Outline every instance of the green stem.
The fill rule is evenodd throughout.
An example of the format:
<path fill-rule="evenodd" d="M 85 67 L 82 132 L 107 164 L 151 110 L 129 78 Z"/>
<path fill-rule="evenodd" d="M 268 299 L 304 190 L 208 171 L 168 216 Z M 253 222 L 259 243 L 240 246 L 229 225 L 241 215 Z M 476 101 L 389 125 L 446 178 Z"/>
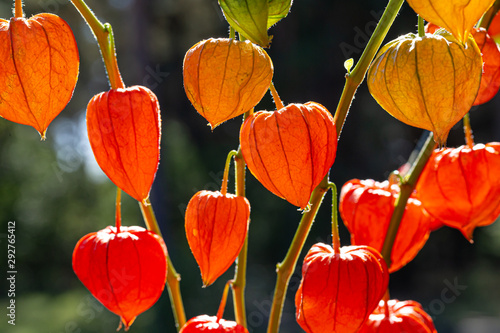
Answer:
<path fill-rule="evenodd" d="M 15 7 L 14 16 L 17 18 L 21 18 L 23 17 L 22 0 L 15 0 Z"/>
<path fill-rule="evenodd" d="M 346 81 L 334 118 L 337 130 L 337 135 L 340 136 L 341 131 L 354 96 L 358 87 L 364 79 L 369 66 L 376 54 L 379 48 L 396 17 L 404 1 L 405 0 L 390 0 L 375 30 L 354 69 L 346 77 Z"/>
<path fill-rule="evenodd" d="M 485 28 L 487 31 L 489 27 L 495 16 L 500 9 L 500 0 L 497 0 L 483 16 L 479 22 L 478 23 L 478 27 L 480 27 Z"/>
<path fill-rule="evenodd" d="M 470 113 L 467 113 L 463 118 L 463 122 L 465 137 L 467 146 L 471 148 L 474 146 L 473 132 L 472 131 L 470 120 Z"/>
<path fill-rule="evenodd" d="M 118 66 L 116 55 L 115 41 L 113 32 L 112 27 L 109 23 L 105 23 L 105 27 L 109 35 L 109 46 L 107 50 L 107 54 L 105 58 L 109 64 L 105 63 L 107 71 L 110 85 L 112 89 L 125 88 L 125 85 L 122 79 Z"/>
<path fill-rule="evenodd" d="M 92 11 L 83 0 L 70 0 L 88 24 L 98 43 L 108 76 L 109 81 L 112 89 L 124 88 L 125 86 L 120 73 L 117 62 L 116 57 L 114 38 L 111 25 L 108 23 L 104 24 L 100 22 Z"/>
<path fill-rule="evenodd" d="M 310 199 L 311 209 L 303 214 L 291 244 L 283 261 L 277 265 L 277 279 L 275 287 L 267 333 L 278 332 L 281 318 L 282 308 L 284 303 L 286 292 L 290 278 L 294 271 L 299 257 L 317 213 L 325 194 L 329 188 L 328 174 L 312 193 Z"/>
<path fill-rule="evenodd" d="M 392 184 L 397 184 L 398 186 L 403 183 L 404 179 L 403 177 L 398 170 L 395 170 L 391 172 L 388 178 L 389 182 L 389 186 L 394 185 Z"/>
<path fill-rule="evenodd" d="M 223 177 L 221 189 L 221 192 L 224 196 L 227 192 L 228 182 L 229 171 L 231 159 L 235 156 L 238 152 L 234 150 L 231 150 L 228 154 L 226 159 Z"/>
<path fill-rule="evenodd" d="M 167 275 L 167 288 L 176 326 L 178 332 L 185 325 L 186 321 L 186 317 L 181 293 L 180 288 L 180 283 L 181 277 L 179 273 L 175 269 L 172 262 L 170 257 L 167 255 L 168 268 Z"/>
<path fill-rule="evenodd" d="M 248 233 L 242 248 L 239 254 L 236 262 L 235 275 L 232 286 L 234 309 L 235 316 L 237 323 L 247 328 L 245 300 L 246 274 L 247 266 L 248 238 Z M 240 146 L 235 157 L 235 179 L 236 195 L 244 197 L 245 195 L 245 171 L 246 165 L 241 150 L 241 146 Z M 243 120 L 244 119 L 253 111 L 250 111 L 244 114 Z"/>
<path fill-rule="evenodd" d="M 395 203 L 395 207 L 391 219 L 381 253 L 385 260 L 389 268 L 392 262 L 391 257 L 392 248 L 405 210 L 406 204 L 414 189 L 420 175 L 427 162 L 436 146 L 434 141 L 432 132 L 430 132 L 416 159 L 409 172 L 405 176 L 400 188 L 400 193 Z"/>
<path fill-rule="evenodd" d="M 186 322 L 186 317 L 180 290 L 180 276 L 175 269 L 170 257 L 167 252 L 167 287 L 177 329 L 179 331 Z M 139 203 L 141 210 L 147 229 L 161 236 L 161 232 L 150 201 L 147 198 L 146 203 L 140 201 Z"/>
<path fill-rule="evenodd" d="M 424 37 L 425 35 L 425 23 L 423 18 L 419 15 L 418 16 L 418 36 L 420 37 Z"/>
<path fill-rule="evenodd" d="M 271 82 L 270 86 L 270 90 L 277 110 L 284 108 L 283 102 L 282 101 L 275 87 L 273 82 Z"/>
<path fill-rule="evenodd" d="M 333 248 L 335 253 L 340 253 L 340 248 L 341 246 L 339 232 L 338 218 L 337 195 L 337 188 L 335 184 L 331 182 L 329 184 L 329 188 L 331 188 L 332 192 L 332 216 L 331 221 L 332 219 L 332 242 Z"/>
<path fill-rule="evenodd" d="M 222 319 L 226 304 L 228 295 L 229 287 L 233 282 L 232 280 L 227 281 L 227 282 L 223 291 L 223 293 L 219 307 L 216 317 L 217 317 L 217 322 L 218 322 Z"/>
<path fill-rule="evenodd" d="M 118 233 L 120 232 L 121 222 L 121 192 L 122 192 L 121 188 L 117 187 L 116 197 L 115 210 L 115 222 L 116 232 Z"/>

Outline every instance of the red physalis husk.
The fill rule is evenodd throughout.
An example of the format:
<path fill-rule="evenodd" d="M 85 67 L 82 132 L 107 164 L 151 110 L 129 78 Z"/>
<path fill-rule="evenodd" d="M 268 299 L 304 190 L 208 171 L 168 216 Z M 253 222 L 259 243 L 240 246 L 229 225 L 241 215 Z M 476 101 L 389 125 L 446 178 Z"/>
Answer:
<path fill-rule="evenodd" d="M 485 29 L 481 28 L 482 29 L 474 29 L 472 34 L 482 54 L 484 64 L 483 65 L 483 73 L 482 75 L 480 89 L 473 105 L 479 105 L 490 101 L 498 92 L 500 88 L 500 49 L 493 39 L 489 36 Z"/>
<path fill-rule="evenodd" d="M 488 29 L 488 34 L 498 43 L 500 43 L 500 10 L 495 16 L 492 21 L 489 28 Z"/>
<path fill-rule="evenodd" d="M 386 302 L 382 299 L 378 306 L 358 332 L 359 333 L 399 333 L 403 332 L 414 333 L 437 333 L 431 317 L 426 313 L 418 302 L 412 301 L 406 301 L 390 300 Z"/>
<path fill-rule="evenodd" d="M 483 72 L 481 78 L 480 88 L 473 105 L 478 105 L 483 104 L 491 100 L 498 92 L 500 88 L 500 49 L 484 28 L 473 28 L 471 32 L 482 54 L 483 64 Z M 440 28 L 436 24 L 428 23 L 425 28 L 427 33 L 433 33 Z"/>
<path fill-rule="evenodd" d="M 335 159 L 337 144 L 337 134 L 333 118 L 326 108 L 316 102 L 309 102 L 304 104 L 291 104 L 275 112 L 260 111 L 255 113 L 246 120 L 240 132 L 240 142 L 244 159 L 250 171 L 261 183 L 265 187 L 274 194 L 303 209 L 308 206 L 311 193 L 329 171 Z"/>
<path fill-rule="evenodd" d="M 231 321 L 222 319 L 219 319 L 215 316 L 201 315 L 192 318 L 186 322 L 186 323 L 181 329 L 179 333 L 196 333 L 201 332 L 224 333 L 248 333 L 247 329 L 241 325 L 237 324 L 235 321 Z"/>
<path fill-rule="evenodd" d="M 125 88 L 113 89 L 94 96 L 89 103 L 87 109 L 87 125 L 89 140 L 97 162 L 106 175 L 120 188 L 138 201 L 145 201 L 148 197 L 158 167 L 161 133 L 161 127 L 160 110 L 157 98 L 153 92 L 144 86 L 133 86 Z"/>
<path fill-rule="evenodd" d="M 185 229 L 188 242 L 192 252 L 200 268 L 202 279 L 204 286 L 210 285 L 231 266 L 237 257 L 243 245 L 247 234 L 250 211 L 250 204 L 246 198 L 232 194 L 224 194 L 218 191 L 214 192 L 205 190 L 196 193 L 191 199 L 187 207 L 185 217 Z"/>
<path fill-rule="evenodd" d="M 128 227 L 122 226 L 118 230 L 114 227 L 109 226 L 98 232 L 90 233 L 79 240 L 73 252 L 73 270 L 84 285 L 106 308 L 119 316 L 126 330 L 133 322 L 137 316 L 151 307 L 158 299 L 162 293 L 166 282 L 167 266 L 167 249 L 161 237 L 141 227 L 135 226 Z"/>
<path fill-rule="evenodd" d="M 348 246 L 340 248 L 340 253 L 336 253 L 331 246 L 321 243 L 317 243 L 309 251 L 304 260 L 302 271 L 302 280 L 295 298 L 297 323 L 308 333 L 320 333 L 324 332 L 335 333 L 356 332 L 376 307 L 387 289 L 389 276 L 385 262 L 380 254 L 373 248 L 366 246 Z"/>
<path fill-rule="evenodd" d="M 351 235 L 351 245 L 368 245 L 381 252 L 385 240 L 396 201 L 399 195 L 400 189 L 397 184 L 390 184 L 388 180 L 381 183 L 373 180 L 363 180 L 353 179 L 345 184 L 341 189 L 339 209 L 343 221 Z M 391 253 L 391 265 L 389 269 L 390 273 L 397 271 L 413 259 L 425 244 L 431 231 L 430 226 L 433 220 L 423 208 L 419 200 L 411 197 L 406 205 L 404 214 Z"/>
<path fill-rule="evenodd" d="M 486 144 L 477 144 L 472 147 L 466 146 L 438 150 L 434 152 L 423 171 L 416 186 L 418 198 L 428 213 L 448 226 L 459 229 L 468 240 L 472 241 L 473 232 L 476 227 L 485 226 L 494 222 L 500 214 L 500 143 L 495 142 Z"/>
<path fill-rule="evenodd" d="M 13 17 L 9 21 L 0 19 L 0 116 L 14 122 L 34 127 L 44 140 L 47 128 L 51 122 L 65 107 L 72 97 L 79 73 L 79 57 L 77 45 L 73 34 L 67 23 L 58 16 L 47 13 L 42 13 L 27 19 L 20 17 Z"/>

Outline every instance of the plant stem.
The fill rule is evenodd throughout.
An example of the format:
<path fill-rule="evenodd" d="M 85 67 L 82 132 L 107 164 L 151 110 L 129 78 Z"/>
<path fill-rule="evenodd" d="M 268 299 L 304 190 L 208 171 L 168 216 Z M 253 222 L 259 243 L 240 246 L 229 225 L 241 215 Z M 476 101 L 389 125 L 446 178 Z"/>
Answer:
<path fill-rule="evenodd" d="M 221 192 L 224 196 L 227 192 L 228 183 L 228 179 L 230 164 L 231 160 L 238 152 L 234 150 L 231 150 L 228 154 L 226 159 L 223 177 L 221 189 Z"/>
<path fill-rule="evenodd" d="M 111 25 L 108 23 L 104 24 L 100 22 L 92 11 L 83 0 L 70 0 L 83 17 L 93 33 L 98 43 L 108 76 L 109 81 L 112 89 L 124 88 L 125 86 L 120 73 L 117 62 L 116 57 L 114 38 Z"/>
<path fill-rule="evenodd" d="M 418 16 L 418 36 L 420 37 L 424 37 L 425 35 L 425 25 L 424 20 L 419 14 Z"/>
<path fill-rule="evenodd" d="M 403 181 L 400 186 L 400 192 L 395 204 L 395 206 L 384 242 L 381 253 L 385 260 L 388 268 L 392 265 L 391 256 L 392 249 L 400 224 L 402 218 L 405 211 L 406 204 L 410 196 L 414 189 L 420 175 L 427 162 L 436 146 L 434 141 L 432 132 L 430 132 L 409 172 L 405 176 Z"/>
<path fill-rule="evenodd" d="M 308 235 L 325 194 L 329 188 L 328 174 L 312 193 L 310 199 L 311 209 L 303 214 L 293 239 L 284 260 L 277 265 L 277 279 L 275 287 L 267 333 L 278 332 L 281 318 L 282 309 L 288 284 Z"/>
<path fill-rule="evenodd" d="M 390 317 L 390 313 L 388 305 L 388 301 L 390 300 L 389 289 L 388 287 L 382 299 L 384 302 L 384 313 L 386 318 L 388 318 Z"/>
<path fill-rule="evenodd" d="M 312 209 L 303 215 L 291 245 L 285 258 L 281 263 L 277 265 L 277 278 L 267 333 L 278 333 L 285 295 L 291 275 L 295 268 L 299 256 L 311 227 L 313 221 L 319 207 L 328 188 L 328 174 L 313 192 L 311 196 L 310 202 Z M 405 0 L 390 0 L 376 28 L 367 45 L 354 69 L 346 77 L 345 85 L 337 108 L 334 117 L 336 128 L 338 138 L 339 137 L 352 101 L 358 87 L 364 79 L 369 66 L 375 56 L 389 29 L 396 17 L 404 1 Z"/>
<path fill-rule="evenodd" d="M 376 54 L 388 31 L 395 19 L 404 1 L 405 0 L 390 0 L 375 30 L 356 65 L 350 74 L 346 75 L 346 81 L 334 118 L 337 130 L 337 135 L 340 136 L 341 131 L 354 96 L 358 87 L 364 79 L 369 66 Z"/>
<path fill-rule="evenodd" d="M 474 144 L 473 134 L 470 121 L 470 113 L 467 113 L 463 118 L 463 122 L 465 137 L 466 143 L 469 148 L 473 148 Z"/>
<path fill-rule="evenodd" d="M 120 232 L 121 222 L 121 194 L 122 190 L 118 187 L 117 188 L 116 196 L 115 211 L 115 222 L 116 232 L 118 233 Z"/>
<path fill-rule="evenodd" d="M 180 289 L 180 276 L 175 269 L 170 257 L 167 252 L 167 287 L 177 329 L 179 331 L 186 322 L 186 317 L 182 299 Z M 150 201 L 147 198 L 146 203 L 140 202 L 139 203 L 141 210 L 147 229 L 161 236 L 161 232 Z"/>
<path fill-rule="evenodd" d="M 248 233 L 242 248 L 239 254 L 236 262 L 235 275 L 232 285 L 234 310 L 236 320 L 238 324 L 247 327 L 245 300 L 246 273 L 247 265 L 248 239 Z M 240 146 L 235 157 L 235 179 L 236 195 L 244 197 L 245 195 L 245 171 L 246 165 L 241 150 L 241 146 Z M 244 119 L 254 110 L 252 110 L 244 114 L 243 120 Z"/>
<path fill-rule="evenodd" d="M 107 60 L 105 60 L 105 64 L 107 71 L 110 84 L 112 89 L 125 88 L 125 85 L 122 79 L 118 66 L 116 55 L 115 41 L 113 31 L 111 26 L 109 23 L 105 23 L 105 29 L 107 30 L 109 38 L 109 46 L 107 50 L 107 55 L 103 58 Z"/>
<path fill-rule="evenodd" d="M 23 17 L 22 0 L 15 0 L 15 7 L 14 16 L 17 18 L 21 18 Z"/>
<path fill-rule="evenodd" d="M 340 253 L 340 247 L 341 247 L 339 234 L 338 219 L 337 195 L 337 188 L 335 184 L 331 182 L 328 184 L 332 191 L 332 242 L 333 248 L 335 253 Z"/>
<path fill-rule="evenodd" d="M 229 287 L 232 283 L 233 281 L 231 280 L 227 281 L 227 282 L 223 291 L 223 293 L 217 314 L 217 322 L 219 322 L 221 318 L 222 319 L 226 304 L 227 300 L 228 293 Z"/>
<path fill-rule="evenodd" d="M 274 100 L 275 104 L 277 110 L 284 108 L 283 102 L 282 101 L 272 81 L 270 85 L 270 90 Z"/>

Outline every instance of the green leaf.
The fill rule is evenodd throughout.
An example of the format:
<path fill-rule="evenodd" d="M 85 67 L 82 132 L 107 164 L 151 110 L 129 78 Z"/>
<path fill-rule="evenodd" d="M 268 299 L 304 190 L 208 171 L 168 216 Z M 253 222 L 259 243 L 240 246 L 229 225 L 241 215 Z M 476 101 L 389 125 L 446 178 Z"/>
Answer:
<path fill-rule="evenodd" d="M 269 7 L 268 16 L 267 27 L 269 28 L 288 15 L 291 6 L 293 1 L 291 0 L 268 0 Z"/>
<path fill-rule="evenodd" d="M 353 66 L 354 62 L 353 58 L 349 58 L 351 59 L 347 59 L 344 63 L 344 66 L 348 73 L 350 74 L 351 72 L 351 70 Z"/>
<path fill-rule="evenodd" d="M 263 47 L 269 47 L 270 39 L 267 33 L 268 23 L 268 8 L 269 10 L 268 0 L 219 0 L 219 4 L 222 9 L 226 19 L 231 26 L 243 36 L 249 40 Z"/>

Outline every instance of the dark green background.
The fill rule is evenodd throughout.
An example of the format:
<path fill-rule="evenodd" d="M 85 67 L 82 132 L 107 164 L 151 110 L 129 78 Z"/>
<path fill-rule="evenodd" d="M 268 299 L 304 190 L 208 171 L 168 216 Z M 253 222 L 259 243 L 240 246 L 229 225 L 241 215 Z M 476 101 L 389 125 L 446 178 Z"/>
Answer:
<path fill-rule="evenodd" d="M 93 95 L 109 88 L 97 46 L 88 28 L 68 0 L 26 0 L 26 16 L 45 11 L 60 15 L 74 30 L 81 56 L 80 76 L 72 101 L 48 129 L 47 140 L 41 143 L 35 129 L 0 120 L 0 239 L 2 270 L 6 272 L 6 234 L 8 221 L 16 221 L 17 278 L 16 283 L 16 327 L 7 325 L 7 302 L 5 273 L 1 272 L 0 331 L 21 333 L 114 332 L 119 319 L 94 300 L 72 272 L 71 255 L 78 238 L 113 224 L 115 187 L 99 170 L 89 149 L 85 129 L 85 106 Z M 212 286 L 203 289 L 198 269 L 184 237 L 183 213 L 189 198 L 200 189 L 219 189 L 226 153 L 237 148 L 240 118 L 229 121 L 212 132 L 186 98 L 182 83 L 182 62 L 184 54 L 192 45 L 207 37 L 227 37 L 228 27 L 215 0 L 87 0 L 100 19 L 111 23 L 115 33 L 119 65 L 126 85 L 142 84 L 150 87 L 158 96 L 162 108 L 163 130 L 160 168 L 151 195 L 171 257 L 182 278 L 181 286 L 188 318 L 201 314 L 215 315 L 225 281 L 233 276 L 232 268 Z M 500 224 L 475 230 L 475 245 L 469 244 L 458 231 L 446 228 L 435 231 L 415 260 L 391 277 L 392 298 L 418 300 L 433 317 L 439 332 L 500 332 Z M 378 0 L 333 1 L 329 0 L 296 0 L 288 17 L 270 30 L 274 37 L 269 53 L 275 65 L 274 83 L 285 103 L 315 101 L 334 111 L 344 83 L 343 61 L 351 57 L 357 60 L 386 3 Z M 407 160 L 422 132 L 398 122 L 377 105 L 363 84 L 357 94 L 340 139 L 336 161 L 330 177 L 339 187 L 351 178 L 382 180 Z M 248 266 L 247 309 L 250 332 L 265 332 L 275 277 L 275 265 L 284 257 L 300 217 L 297 209 L 267 191 L 248 173 L 247 193 L 252 206 Z M 473 110 L 471 117 L 476 142 L 500 141 L 500 99 L 498 95 L 494 100 Z M 166 291 L 156 305 L 137 319 L 129 332 L 174 332 L 172 313 Z M 330 241 L 329 193 L 313 227 L 301 258 L 313 243 Z M 294 318 L 293 298 L 301 276 L 298 269 L 292 278 L 282 320 L 282 332 L 301 332 Z M 406 3 L 387 39 L 415 30 L 416 16 Z M 143 225 L 138 205 L 126 194 L 123 200 L 123 225 Z M 451 131 L 448 146 L 464 144 L 460 123 Z M 0 17 L 10 18 L 13 1 L 1 0 Z M 273 109 L 272 100 L 267 94 L 257 109 Z M 455 283 L 465 286 L 454 295 L 447 286 Z M 349 235 L 341 225 L 342 244 L 349 245 Z M 229 301 L 225 317 L 232 319 L 232 307 Z M 489 323 L 490 331 L 479 329 Z"/>

